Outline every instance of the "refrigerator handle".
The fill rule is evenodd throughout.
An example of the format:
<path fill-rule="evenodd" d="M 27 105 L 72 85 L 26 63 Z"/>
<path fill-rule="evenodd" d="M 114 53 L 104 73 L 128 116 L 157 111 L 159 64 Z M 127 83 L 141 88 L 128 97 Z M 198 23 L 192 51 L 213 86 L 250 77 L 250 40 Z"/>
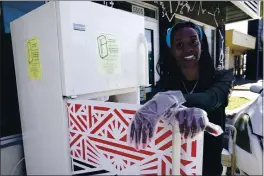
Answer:
<path fill-rule="evenodd" d="M 140 37 L 141 44 L 142 42 L 144 46 L 144 57 L 142 69 L 143 69 L 144 77 L 143 75 L 139 75 L 141 80 L 142 80 L 141 83 L 140 87 L 141 86 L 145 86 L 148 87 L 150 86 L 149 81 L 149 68 L 148 59 L 149 61 L 148 54 L 148 44 L 144 34 L 141 34 Z"/>

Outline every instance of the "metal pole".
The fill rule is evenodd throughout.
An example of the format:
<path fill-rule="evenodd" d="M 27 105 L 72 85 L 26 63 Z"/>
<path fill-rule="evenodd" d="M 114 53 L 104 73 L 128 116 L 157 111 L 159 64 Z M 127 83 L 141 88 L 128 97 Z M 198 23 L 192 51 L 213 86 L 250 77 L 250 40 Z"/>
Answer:
<path fill-rule="evenodd" d="M 172 130 L 173 134 L 172 132 L 172 175 L 177 175 L 177 176 L 181 175 L 180 172 L 180 168 L 181 162 L 180 164 L 181 158 L 181 136 L 179 130 L 179 126 L 177 125 L 173 125 Z"/>

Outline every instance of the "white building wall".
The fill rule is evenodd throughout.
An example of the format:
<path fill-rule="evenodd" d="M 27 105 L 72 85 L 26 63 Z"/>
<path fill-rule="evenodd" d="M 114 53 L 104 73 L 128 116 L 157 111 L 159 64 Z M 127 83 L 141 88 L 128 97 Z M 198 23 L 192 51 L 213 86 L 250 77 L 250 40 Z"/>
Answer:
<path fill-rule="evenodd" d="M 226 23 L 225 30 L 227 30 L 234 29 L 243 33 L 246 34 L 248 33 L 248 21 L 240 21 L 242 22 L 238 22 L 227 24 Z"/>
<path fill-rule="evenodd" d="M 225 30 L 229 30 L 233 29 L 243 33 L 246 34 L 248 34 L 248 21 L 240 21 L 242 22 L 238 22 L 227 24 L 226 23 Z M 229 49 L 229 54 L 227 54 L 225 55 L 229 57 L 227 58 L 225 58 L 225 62 L 227 62 L 226 67 L 226 69 L 229 69 L 234 68 L 234 56 Z"/>

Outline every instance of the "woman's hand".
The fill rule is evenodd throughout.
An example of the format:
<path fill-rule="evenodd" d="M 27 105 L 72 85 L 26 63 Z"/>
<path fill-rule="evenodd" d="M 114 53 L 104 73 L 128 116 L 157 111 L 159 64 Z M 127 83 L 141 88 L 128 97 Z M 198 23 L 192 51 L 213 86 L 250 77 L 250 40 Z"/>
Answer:
<path fill-rule="evenodd" d="M 142 113 L 138 112 L 135 115 L 134 119 L 132 121 L 130 128 L 130 132 L 128 132 L 129 139 L 130 145 L 131 145 L 135 144 L 135 148 L 138 150 L 141 148 L 145 149 L 147 145 L 147 143 L 149 143 L 153 136 L 154 130 L 156 126 L 157 122 L 155 119 L 157 119 L 156 116 L 153 115 L 153 120 L 151 121 L 147 120 Z"/>
<path fill-rule="evenodd" d="M 171 117 L 168 115 L 164 115 L 164 114 L 168 109 L 173 107 L 177 109 L 179 105 L 181 105 L 185 101 L 181 92 L 179 91 L 170 91 L 166 92 L 162 92 L 156 95 L 149 101 L 140 108 L 136 113 L 134 117 L 131 122 L 128 133 L 127 137 L 129 137 L 128 140 L 130 143 L 130 145 L 135 145 L 136 149 L 138 150 L 141 148 L 145 148 L 152 138 L 158 122 L 161 120 L 169 119 Z"/>
<path fill-rule="evenodd" d="M 173 125 L 179 125 L 181 135 L 188 139 L 192 139 L 205 130 L 206 131 L 215 136 L 221 135 L 221 127 L 210 123 L 207 117 L 207 113 L 203 110 L 196 108 L 187 108 L 180 105 L 185 102 L 182 95 L 180 91 L 169 92 L 158 93 L 157 95 L 138 110 L 135 115 L 130 124 L 129 130 L 127 136 L 131 146 L 133 144 L 138 151 L 141 148 L 145 149 L 147 145 L 150 141 L 154 135 L 157 124 L 160 120 L 167 120 Z"/>
<path fill-rule="evenodd" d="M 214 136 L 218 136 L 223 133 L 223 132 L 220 126 L 210 123 L 208 119 L 207 114 L 204 110 L 197 108 L 187 108 L 183 106 L 179 107 L 181 108 L 171 108 L 167 111 L 164 113 L 170 116 L 169 122 L 173 125 L 178 125 L 179 127 L 179 131 L 184 138 L 187 139 L 193 139 L 197 137 L 200 134 L 205 131 Z"/>
<path fill-rule="evenodd" d="M 183 107 L 179 108 L 175 103 L 173 106 L 164 112 L 161 116 L 164 118 L 161 118 L 167 120 L 173 125 L 179 125 L 179 129 L 182 136 L 187 139 L 192 139 L 205 130 L 209 122 L 207 117 L 207 113 L 201 109 L 195 108 L 189 108 Z M 157 105 L 153 102 L 149 105 L 152 110 L 147 114 L 143 115 L 140 111 L 136 113 L 134 118 L 132 121 L 129 134 L 130 140 L 130 144 L 134 143 L 137 150 L 141 148 L 145 149 L 147 145 L 153 137 L 156 126 L 160 118 L 155 114 L 153 110 L 157 109 Z M 152 118 L 146 118 L 150 116 Z"/>
<path fill-rule="evenodd" d="M 179 129 L 182 136 L 186 139 L 192 139 L 196 137 L 199 134 L 204 131 L 209 121 L 208 122 L 207 114 L 204 110 L 197 108 L 185 108 L 175 109 L 175 110 L 171 108 L 172 109 L 168 110 L 172 112 L 168 112 L 166 113 L 171 113 L 170 123 L 174 125 L 179 125 Z"/>

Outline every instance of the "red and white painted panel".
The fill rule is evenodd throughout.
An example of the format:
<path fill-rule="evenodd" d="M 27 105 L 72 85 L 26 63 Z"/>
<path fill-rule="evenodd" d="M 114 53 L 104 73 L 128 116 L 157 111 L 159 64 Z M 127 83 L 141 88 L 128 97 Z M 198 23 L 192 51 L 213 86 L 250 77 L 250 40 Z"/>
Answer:
<path fill-rule="evenodd" d="M 170 175 L 172 171 L 172 135 L 171 126 L 164 122 L 159 123 L 155 137 L 145 150 L 136 151 L 135 149 L 127 144 L 127 139 L 126 134 L 129 123 L 136 111 L 141 105 L 136 105 L 113 103 L 108 103 L 95 101 L 69 100 L 67 104 L 70 136 L 70 147 L 72 162 L 72 171 L 74 175 L 129 175 Z M 182 140 L 181 155 L 181 175 L 202 175 L 202 161 L 203 139 L 194 141 L 186 141 Z"/>

